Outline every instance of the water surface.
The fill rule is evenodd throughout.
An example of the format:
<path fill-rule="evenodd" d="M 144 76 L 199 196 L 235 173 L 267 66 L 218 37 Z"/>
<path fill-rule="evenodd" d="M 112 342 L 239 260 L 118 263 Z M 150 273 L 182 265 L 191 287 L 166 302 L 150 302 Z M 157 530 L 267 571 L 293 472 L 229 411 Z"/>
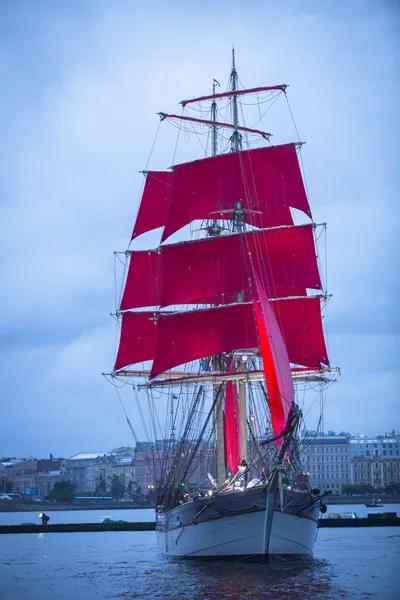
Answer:
<path fill-rule="evenodd" d="M 46 514 L 50 517 L 50 524 L 69 523 L 99 523 L 105 517 L 132 522 L 151 521 L 155 521 L 155 513 L 154 509 L 117 509 L 104 508 L 100 509 L 86 510 L 57 511 L 45 510 Z M 366 517 L 368 513 L 391 512 L 396 512 L 400 517 L 400 504 L 388 504 L 381 508 L 367 508 L 364 504 L 342 505 L 328 505 L 327 517 L 330 513 L 355 512 L 358 517 Z M 28 523 L 41 523 L 39 516 L 41 510 L 28 512 L 0 512 L 0 525 L 6 525 Z"/>
<path fill-rule="evenodd" d="M 45 510 L 46 515 L 50 517 L 49 524 L 72 523 L 100 523 L 103 517 L 108 517 L 117 520 L 122 520 L 130 522 L 155 521 L 155 513 L 154 509 L 121 509 L 113 510 L 105 507 L 105 509 L 83 510 L 57 511 Z M 0 525 L 12 525 L 26 523 L 34 523 L 39 524 L 42 522 L 38 515 L 43 511 L 20 512 L 0 512 Z"/>
<path fill-rule="evenodd" d="M 321 529 L 318 534 L 314 560 L 287 562 L 275 565 L 167 560 L 158 552 L 155 533 L 139 532 L 60 533 L 0 535 L 0 600 L 104 600 L 109 599 L 206 600 L 397 600 L 400 596 L 397 580 L 400 562 L 400 531 L 397 527 L 356 529 Z"/>

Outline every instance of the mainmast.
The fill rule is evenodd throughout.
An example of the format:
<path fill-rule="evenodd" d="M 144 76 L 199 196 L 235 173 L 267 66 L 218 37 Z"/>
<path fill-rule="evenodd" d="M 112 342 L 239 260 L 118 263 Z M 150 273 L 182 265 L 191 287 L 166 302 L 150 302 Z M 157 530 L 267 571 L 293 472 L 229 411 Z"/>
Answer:
<path fill-rule="evenodd" d="M 247 418 L 246 385 L 243 379 L 238 383 L 239 393 L 239 412 L 240 434 L 240 460 L 247 460 Z M 232 108 L 233 124 L 235 128 L 234 132 L 231 137 L 231 151 L 242 151 L 242 137 L 238 130 L 239 124 L 237 98 L 237 94 L 232 95 Z M 239 231 L 244 231 L 243 207 L 241 202 L 237 200 L 234 213 L 234 230 Z M 232 92 L 237 92 L 238 88 L 238 77 L 235 64 L 235 50 L 233 47 L 232 52 L 231 89 Z M 236 369 L 241 372 L 246 372 L 246 361 L 244 356 L 238 359 L 239 363 Z M 243 301 L 243 293 L 239 291 L 237 299 L 238 303 Z"/>
<path fill-rule="evenodd" d="M 231 151 L 240 151 L 242 148 L 242 137 L 238 129 L 239 121 L 238 116 L 237 95 L 233 95 L 232 98 L 233 120 L 233 124 L 235 128 L 234 132 L 231 137 Z M 238 88 L 238 77 L 235 65 L 235 51 L 233 47 L 232 52 L 232 68 L 230 77 L 231 83 L 231 91 L 236 92 Z"/>
<path fill-rule="evenodd" d="M 214 392 L 217 396 L 217 400 L 215 408 L 216 414 L 216 441 L 217 471 L 217 477 L 218 485 L 222 486 L 225 480 L 226 474 L 225 440 L 224 435 L 224 422 L 223 403 L 224 395 L 218 386 L 214 386 Z M 212 131 L 212 156 L 216 156 L 218 151 L 217 140 L 217 126 L 213 124 Z M 215 371 L 222 370 L 222 355 L 216 355 L 213 360 L 213 366 Z M 212 122 L 217 122 L 217 106 L 215 98 L 211 106 Z M 214 220 L 211 231 L 211 235 L 215 236 L 219 234 L 216 220 Z M 215 95 L 216 85 L 218 83 L 214 78 L 213 83 L 213 95 Z"/>

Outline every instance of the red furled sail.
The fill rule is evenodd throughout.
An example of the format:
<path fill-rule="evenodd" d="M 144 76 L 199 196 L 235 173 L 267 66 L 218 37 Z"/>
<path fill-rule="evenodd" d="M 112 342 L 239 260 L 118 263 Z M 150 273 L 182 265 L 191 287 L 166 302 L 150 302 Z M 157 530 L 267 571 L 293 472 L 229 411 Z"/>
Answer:
<path fill-rule="evenodd" d="M 266 139 L 267 141 L 272 134 L 258 130 L 249 128 L 242 126 L 231 124 L 232 123 L 214 121 L 187 116 L 172 114 L 158 113 L 162 121 L 166 119 L 173 119 L 197 123 L 214 127 L 223 128 L 234 129 L 239 131 L 243 131 L 249 133 L 254 133 L 260 135 Z"/>
<path fill-rule="evenodd" d="M 152 378 L 176 366 L 211 355 L 238 349 L 258 348 L 258 340 L 252 303 L 244 303 L 180 313 L 140 312 L 123 312 L 121 338 L 115 366 L 115 370 L 147 360 L 154 359 L 151 376 Z M 272 301 L 271 305 L 285 341 L 290 362 L 304 367 L 317 368 L 329 364 L 322 327 L 320 308 L 320 298 L 303 298 Z"/>
<path fill-rule="evenodd" d="M 161 246 L 158 250 L 132 252 L 125 288 L 121 303 L 121 310 L 152 306 L 169 306 L 174 304 L 197 303 L 229 303 L 234 293 L 250 291 L 250 260 L 270 298 L 279 298 L 291 296 L 306 295 L 306 288 L 320 290 L 322 287 L 316 259 L 313 236 L 313 224 L 258 231 Z"/>
<path fill-rule="evenodd" d="M 274 312 L 262 287 L 261 282 L 257 274 L 253 273 L 255 283 L 254 290 L 254 307 L 260 348 L 263 361 L 271 416 L 272 425 L 275 436 L 279 436 L 286 426 L 290 408 L 294 400 L 294 390 L 288 354 L 283 336 Z M 279 449 L 282 439 L 278 437 L 275 443 Z"/>
<path fill-rule="evenodd" d="M 225 400 L 225 420 L 224 435 L 225 449 L 226 467 L 234 474 L 237 472 L 240 461 L 240 432 L 239 409 L 238 394 L 236 382 L 230 381 L 226 383 Z M 232 361 L 232 367 L 234 366 Z"/>
<path fill-rule="evenodd" d="M 146 175 L 146 180 L 140 205 L 131 239 L 148 231 L 164 226 L 166 221 L 171 201 L 172 187 L 172 172 L 166 171 L 148 171 Z"/>
<path fill-rule="evenodd" d="M 235 152 L 178 165 L 173 168 L 173 191 L 170 208 L 162 237 L 162 241 L 184 226 L 196 219 L 217 218 L 230 218 L 237 202 L 241 202 L 242 206 L 245 211 L 244 218 L 246 222 L 258 227 L 269 227 L 293 224 L 290 207 L 301 210 L 311 217 L 311 213 L 305 191 L 299 166 L 295 144 L 287 144 L 240 152 Z"/>
<path fill-rule="evenodd" d="M 256 94 L 261 92 L 270 91 L 278 91 L 285 92 L 287 87 L 286 83 L 281 85 L 259 87 L 247 89 L 233 90 L 226 92 L 213 94 L 211 95 L 194 98 L 181 101 L 180 104 L 184 107 L 188 104 L 198 102 L 214 99 L 229 98 L 241 95 L 252 94 Z"/>

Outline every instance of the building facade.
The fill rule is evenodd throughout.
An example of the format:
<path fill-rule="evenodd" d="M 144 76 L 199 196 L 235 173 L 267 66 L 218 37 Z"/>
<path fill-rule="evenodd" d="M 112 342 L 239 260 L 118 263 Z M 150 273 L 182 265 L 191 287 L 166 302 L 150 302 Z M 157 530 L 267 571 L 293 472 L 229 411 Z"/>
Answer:
<path fill-rule="evenodd" d="M 45 459 L 38 460 L 29 458 L 31 459 L 12 459 L 0 463 L 0 490 L 4 491 L 6 487 L 11 488 L 12 492 L 26 496 L 45 498 L 52 487 L 55 481 L 63 479 L 59 469 L 61 460 Z M 50 478 L 46 475 L 50 472 L 52 474 Z"/>
<path fill-rule="evenodd" d="M 310 433 L 303 439 L 303 450 L 306 457 L 306 467 L 310 475 L 310 483 L 312 487 L 320 489 L 322 491 L 331 490 L 335 493 L 340 494 L 343 486 L 350 483 L 350 440 L 348 434 L 336 434 L 332 431 L 327 434 L 318 435 Z"/>
<path fill-rule="evenodd" d="M 118 476 L 123 486 L 127 489 L 130 483 L 136 483 L 136 468 L 134 463 L 133 450 L 125 449 L 123 454 L 117 454 L 118 451 L 107 452 L 79 453 L 70 457 L 63 462 L 63 470 L 65 478 L 73 482 L 76 486 L 76 493 L 91 493 L 101 495 L 105 495 L 109 493 L 113 476 Z"/>
<path fill-rule="evenodd" d="M 363 435 L 353 436 L 350 441 L 351 451 L 351 484 L 356 485 L 370 485 L 376 488 L 385 488 L 393 484 L 400 483 L 400 438 L 394 431 L 389 434 L 381 435 L 374 438 Z"/>
<path fill-rule="evenodd" d="M 150 490 L 158 487 L 163 471 L 171 467 L 173 458 L 173 454 L 170 440 L 158 440 L 155 442 L 137 442 L 135 449 L 136 480 L 141 489 L 142 493 L 146 493 Z M 198 450 L 198 459 L 193 460 L 193 464 L 186 477 L 185 484 L 194 487 L 204 484 L 207 480 L 207 473 L 212 471 L 212 466 L 215 461 L 215 454 L 214 445 L 211 443 L 206 445 L 203 444 Z M 180 450 L 185 454 L 195 451 L 194 445 L 187 442 Z"/>

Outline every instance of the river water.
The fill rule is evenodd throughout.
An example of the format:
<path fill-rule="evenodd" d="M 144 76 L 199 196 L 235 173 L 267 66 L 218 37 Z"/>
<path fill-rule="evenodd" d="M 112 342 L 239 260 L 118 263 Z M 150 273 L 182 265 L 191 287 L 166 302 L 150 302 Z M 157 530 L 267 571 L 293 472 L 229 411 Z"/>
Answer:
<path fill-rule="evenodd" d="M 138 532 L 60 533 L 0 535 L 0 600 L 104 600 L 108 599 L 185 600 L 396 600 L 400 597 L 400 529 L 394 527 L 349 529 L 321 529 L 318 533 L 314 559 L 270 565 L 248 564 L 222 562 L 178 561 L 165 559 L 158 551 L 155 533 Z M 102 514 L 98 511 L 82 511 L 71 513 L 52 513 L 52 522 L 100 522 L 102 515 L 134 521 L 155 519 L 152 510 L 125 510 Z M 1 522 L 28 522 L 33 513 L 2 513 Z M 333 512 L 344 512 L 343 507 L 335 506 Z M 69 515 L 69 520 L 61 520 L 63 515 Z M 17 520 L 9 520 L 17 514 Z"/>
<path fill-rule="evenodd" d="M 102 518 L 109 517 L 116 520 L 122 520 L 130 522 L 155 521 L 155 511 L 152 509 L 121 509 L 115 510 L 107 508 L 97 510 L 51 511 L 46 510 L 46 513 L 50 518 L 49 524 L 74 523 L 100 523 Z M 393 512 L 400 516 L 400 504 L 387 504 L 382 508 L 368 508 L 363 504 L 351 505 L 328 505 L 328 511 L 325 516 L 334 513 L 355 512 L 358 517 L 366 517 L 368 513 Z M 12 525 L 26 523 L 41 523 L 39 517 L 40 511 L 32 512 L 0 512 L 0 525 Z"/>

